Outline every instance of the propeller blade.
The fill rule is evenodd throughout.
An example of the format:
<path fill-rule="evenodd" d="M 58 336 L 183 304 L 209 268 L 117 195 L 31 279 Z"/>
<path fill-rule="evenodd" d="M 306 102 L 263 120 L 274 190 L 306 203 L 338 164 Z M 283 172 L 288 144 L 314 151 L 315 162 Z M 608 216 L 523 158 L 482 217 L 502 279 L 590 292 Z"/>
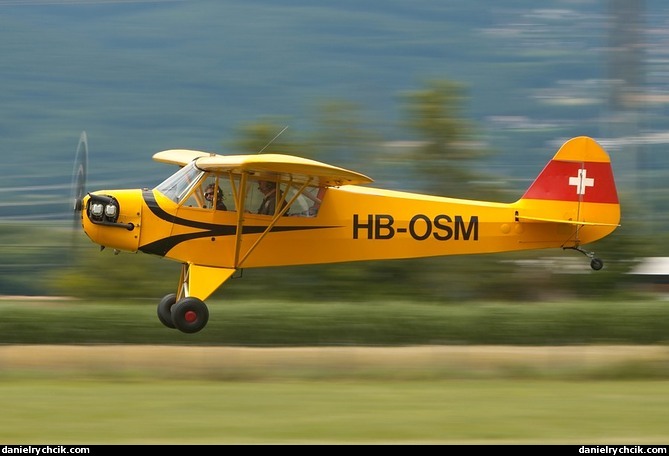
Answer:
<path fill-rule="evenodd" d="M 75 155 L 70 189 L 71 193 L 70 207 L 72 219 L 71 238 L 71 245 L 66 258 L 66 263 L 72 267 L 76 266 L 78 254 L 78 247 L 80 243 L 79 236 L 82 225 L 81 213 L 83 204 L 83 199 L 86 193 L 86 185 L 88 165 L 88 144 L 87 135 L 84 130 L 80 136 Z"/>
<path fill-rule="evenodd" d="M 73 170 L 71 189 L 73 207 L 72 205 L 75 226 L 78 222 L 78 216 L 82 209 L 82 203 L 86 190 L 86 185 L 88 161 L 88 143 L 86 131 L 82 131 L 80 137 L 76 152 Z"/>
<path fill-rule="evenodd" d="M 72 204 L 72 216 L 73 230 L 76 232 L 81 225 L 81 216 L 82 204 L 86 190 L 86 177 L 88 173 L 88 137 L 84 130 L 79 137 L 79 143 L 77 146 L 77 151 L 74 157 L 74 166 L 72 169 L 72 182 L 71 186 Z"/>

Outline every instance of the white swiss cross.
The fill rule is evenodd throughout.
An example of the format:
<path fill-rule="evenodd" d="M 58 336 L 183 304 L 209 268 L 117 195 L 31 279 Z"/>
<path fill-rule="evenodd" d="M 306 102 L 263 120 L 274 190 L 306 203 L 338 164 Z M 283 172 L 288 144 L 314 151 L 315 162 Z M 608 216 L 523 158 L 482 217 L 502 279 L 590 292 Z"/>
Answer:
<path fill-rule="evenodd" d="M 584 195 L 587 187 L 594 187 L 594 178 L 586 178 L 587 173 L 587 169 L 578 169 L 578 176 L 574 177 L 569 177 L 569 185 L 572 185 L 576 187 L 577 193 L 579 195 Z"/>

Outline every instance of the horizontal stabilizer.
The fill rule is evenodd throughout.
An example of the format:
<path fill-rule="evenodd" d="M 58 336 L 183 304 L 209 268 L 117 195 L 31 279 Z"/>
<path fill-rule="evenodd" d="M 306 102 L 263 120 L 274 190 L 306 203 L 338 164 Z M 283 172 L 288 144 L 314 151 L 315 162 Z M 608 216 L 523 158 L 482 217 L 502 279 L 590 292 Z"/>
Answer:
<path fill-rule="evenodd" d="M 537 217 L 518 216 L 518 221 L 533 221 L 555 223 L 559 223 L 572 225 L 587 226 L 620 226 L 619 224 L 607 223 L 595 222 L 591 222 L 575 220 L 556 219 Z"/>

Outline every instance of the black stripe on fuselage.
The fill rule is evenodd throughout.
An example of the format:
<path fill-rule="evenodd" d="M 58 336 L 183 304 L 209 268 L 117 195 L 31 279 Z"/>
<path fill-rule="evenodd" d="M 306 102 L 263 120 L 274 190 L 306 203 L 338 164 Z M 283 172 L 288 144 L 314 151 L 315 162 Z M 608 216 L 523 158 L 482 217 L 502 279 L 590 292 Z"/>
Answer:
<path fill-rule="evenodd" d="M 180 243 L 195 239 L 220 236 L 228 236 L 236 234 L 236 225 L 223 225 L 204 222 L 178 217 L 162 209 L 157 202 L 152 191 L 142 191 L 144 201 L 153 214 L 157 217 L 169 223 L 200 229 L 204 231 L 170 236 L 139 247 L 139 250 L 146 253 L 164 256 L 173 248 Z M 277 232 L 294 231 L 331 228 L 335 228 L 338 226 L 312 226 L 308 227 L 300 226 L 275 226 L 269 231 L 273 233 Z M 249 234 L 258 234 L 266 231 L 266 226 L 242 226 L 242 235 Z"/>

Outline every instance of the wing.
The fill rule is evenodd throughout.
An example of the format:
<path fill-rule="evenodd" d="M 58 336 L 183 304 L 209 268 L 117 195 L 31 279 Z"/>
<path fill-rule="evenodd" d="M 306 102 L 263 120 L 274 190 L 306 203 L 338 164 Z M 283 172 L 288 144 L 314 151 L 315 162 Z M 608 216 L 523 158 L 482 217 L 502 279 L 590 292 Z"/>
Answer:
<path fill-rule="evenodd" d="M 240 173 L 245 172 L 258 176 L 269 173 L 291 176 L 291 180 L 295 182 L 311 182 L 321 186 L 333 186 L 367 184 L 374 180 L 363 174 L 317 161 L 294 156 L 279 154 L 258 154 L 256 155 L 208 155 L 197 158 L 196 166 L 202 170 L 214 172 L 227 172 Z"/>
<path fill-rule="evenodd" d="M 215 154 L 208 152 L 184 149 L 172 149 L 163 151 L 153 154 L 153 160 L 164 163 L 177 165 L 182 167 L 197 158 L 209 156 Z"/>
<path fill-rule="evenodd" d="M 316 185 L 325 186 L 357 185 L 370 183 L 374 180 L 363 174 L 317 161 L 289 155 L 279 154 L 233 155 L 219 155 L 214 153 L 184 149 L 170 149 L 153 154 L 153 159 L 159 162 L 177 165 L 182 167 L 196 159 L 198 168 L 210 172 L 228 172 L 239 173 L 246 172 L 252 175 L 260 176 L 264 173 L 271 173 L 289 176 L 293 182 L 300 183 L 309 182 Z"/>

